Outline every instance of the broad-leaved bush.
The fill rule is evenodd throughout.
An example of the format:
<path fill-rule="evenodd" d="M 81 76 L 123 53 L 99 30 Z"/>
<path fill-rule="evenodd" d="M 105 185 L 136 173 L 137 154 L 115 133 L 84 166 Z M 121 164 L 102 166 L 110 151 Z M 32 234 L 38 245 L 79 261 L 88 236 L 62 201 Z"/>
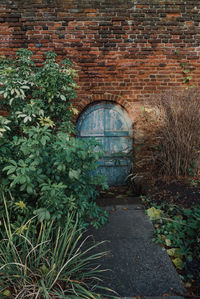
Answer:
<path fill-rule="evenodd" d="M 106 213 L 96 205 L 95 201 L 99 187 L 106 188 L 105 178 L 100 175 L 94 175 L 98 160 L 102 154 L 95 140 L 82 140 L 75 137 L 75 127 L 72 120 L 77 111 L 72 105 L 72 101 L 76 96 L 76 90 L 77 85 L 75 79 L 77 75 L 70 62 L 66 60 L 58 63 L 56 53 L 47 53 L 45 62 L 41 66 L 37 66 L 31 58 L 32 54 L 30 50 L 20 49 L 16 55 L 16 59 L 1 58 L 0 63 L 0 108 L 2 112 L 0 118 L 0 187 L 5 194 L 9 192 L 12 194 L 12 200 L 8 203 L 10 210 L 15 211 L 12 215 L 12 224 L 22 227 L 28 218 L 34 214 L 38 216 L 38 220 L 56 220 L 61 226 L 69 213 L 79 214 L 79 224 L 85 228 L 89 223 L 96 227 L 104 223 L 107 217 Z"/>

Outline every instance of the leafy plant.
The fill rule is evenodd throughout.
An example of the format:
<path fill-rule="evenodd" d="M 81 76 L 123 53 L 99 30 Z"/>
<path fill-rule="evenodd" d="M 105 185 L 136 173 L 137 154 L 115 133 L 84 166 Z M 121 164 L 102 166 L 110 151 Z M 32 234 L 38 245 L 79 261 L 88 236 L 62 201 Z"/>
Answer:
<path fill-rule="evenodd" d="M 13 230 L 10 222 L 10 218 L 5 197 L 3 197 L 5 206 L 6 215 L 3 220 L 6 236 L 0 243 L 0 293 L 2 297 L 5 296 L 11 298 L 90 298 L 104 298 L 98 293 L 106 291 L 110 293 L 110 290 L 103 287 L 99 284 L 99 277 L 103 271 L 99 268 L 98 261 L 105 253 L 92 253 L 92 250 L 100 244 L 96 244 L 91 247 L 86 246 L 87 239 L 84 239 L 82 234 L 78 228 L 78 219 L 72 224 L 73 217 L 69 216 L 68 217 L 64 227 L 59 227 L 55 234 L 53 221 L 49 222 L 43 221 L 40 226 L 39 230 L 39 234 L 32 234 L 31 226 L 36 221 L 33 217 L 25 223 L 26 228 L 22 231 Z"/>
<path fill-rule="evenodd" d="M 19 49 L 16 60 L 7 60 L 3 58 L 0 62 L 0 73 L 1 77 L 0 92 L 2 98 L 1 107 L 8 116 L 0 118 L 0 160 L 1 172 L 0 185 L 4 192 L 11 191 L 13 196 L 10 206 L 15 206 L 15 202 L 18 196 L 28 209 L 25 216 L 24 221 L 34 213 L 41 220 L 55 219 L 59 225 L 65 223 L 68 212 L 79 213 L 79 224 L 85 228 L 89 223 L 97 227 L 105 223 L 108 214 L 98 207 L 95 202 L 99 187 L 106 188 L 105 178 L 101 175 L 95 176 L 93 172 L 97 166 L 97 161 L 102 153 L 101 151 L 96 152 L 97 143 L 93 140 L 81 140 L 74 137 L 75 130 L 72 119 L 77 110 L 71 105 L 71 100 L 77 96 L 75 90 L 77 86 L 75 81 L 76 73 L 68 60 L 57 63 L 55 53 L 47 53 L 45 61 L 41 67 L 36 66 L 31 59 L 32 54 L 29 50 Z M 12 213 L 12 221 L 19 221 L 18 216 Z"/>
<path fill-rule="evenodd" d="M 3 96 L 1 102 L 1 108 L 9 113 L 9 119 L 11 119 L 13 125 L 17 125 L 17 129 L 24 130 L 24 124 L 33 124 L 38 121 L 38 117 L 45 116 L 50 118 L 54 122 L 56 126 L 60 125 L 65 122 L 66 129 L 73 129 L 73 126 L 71 122 L 73 115 L 71 100 L 76 97 L 75 89 L 77 86 L 75 81 L 76 73 L 73 69 L 71 63 L 66 59 L 58 64 L 56 61 L 56 54 L 51 52 L 46 53 L 46 59 L 42 67 L 37 67 L 31 59 L 32 52 L 26 49 L 21 49 L 17 51 L 17 56 L 16 60 L 7 60 L 3 57 L 0 62 L 0 71 L 1 79 L 0 94 Z"/>
<path fill-rule="evenodd" d="M 153 240 L 157 243 L 163 244 L 166 248 L 168 253 L 172 260 L 176 268 L 180 269 L 187 270 L 188 275 L 187 279 L 192 279 L 192 274 L 190 270 L 190 264 L 194 261 L 198 261 L 200 265 L 200 251 L 199 247 L 200 233 L 200 206 L 193 207 L 189 209 L 185 209 L 175 205 L 162 204 L 158 206 L 148 198 L 142 196 L 142 199 L 146 207 L 150 207 L 147 209 L 147 213 L 151 218 L 156 229 L 155 232 L 154 239 Z"/>

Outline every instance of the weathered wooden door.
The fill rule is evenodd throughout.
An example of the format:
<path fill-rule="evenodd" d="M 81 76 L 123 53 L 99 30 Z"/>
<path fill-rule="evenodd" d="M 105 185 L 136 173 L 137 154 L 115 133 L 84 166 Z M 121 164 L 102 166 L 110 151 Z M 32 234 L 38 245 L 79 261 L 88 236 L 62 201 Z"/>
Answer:
<path fill-rule="evenodd" d="M 94 137 L 101 143 L 105 153 L 104 157 L 98 162 L 99 166 L 97 172 L 103 174 L 107 177 L 109 186 L 114 186 L 121 185 L 125 184 L 125 180 L 129 173 L 131 165 L 130 157 L 129 153 L 131 152 L 132 148 L 132 125 L 128 115 L 125 110 L 118 105 L 107 102 L 102 102 L 97 104 L 89 106 L 89 108 L 83 113 L 79 119 L 77 124 L 78 136 L 82 138 L 89 138 Z"/>

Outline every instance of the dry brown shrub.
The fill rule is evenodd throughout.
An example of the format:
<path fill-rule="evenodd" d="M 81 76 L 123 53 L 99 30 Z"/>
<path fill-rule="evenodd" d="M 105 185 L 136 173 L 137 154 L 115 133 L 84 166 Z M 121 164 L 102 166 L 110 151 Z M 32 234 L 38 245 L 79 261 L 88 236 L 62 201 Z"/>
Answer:
<path fill-rule="evenodd" d="M 149 169 L 155 175 L 164 177 L 167 176 L 172 176 L 176 178 L 187 175 L 192 172 L 194 173 L 198 163 L 200 146 L 200 89 L 190 88 L 191 89 L 175 90 L 169 91 L 153 98 L 151 102 L 144 106 L 144 110 L 140 121 L 144 134 L 145 139 L 141 155 L 143 160 L 143 166 Z"/>

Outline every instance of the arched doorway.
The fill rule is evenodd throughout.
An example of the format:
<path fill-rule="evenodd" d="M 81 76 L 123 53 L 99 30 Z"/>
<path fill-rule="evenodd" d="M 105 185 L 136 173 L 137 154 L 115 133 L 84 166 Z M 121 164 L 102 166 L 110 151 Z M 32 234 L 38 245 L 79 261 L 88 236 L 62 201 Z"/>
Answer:
<path fill-rule="evenodd" d="M 93 137 L 101 143 L 105 153 L 104 158 L 99 161 L 99 166 L 97 171 L 103 174 L 107 177 L 109 186 L 113 186 L 124 185 L 127 177 L 130 171 L 131 163 L 130 154 L 132 150 L 132 124 L 130 119 L 126 111 L 119 105 L 114 103 L 108 102 L 101 102 L 89 106 L 81 115 L 78 120 L 77 124 L 78 136 L 81 138 L 89 138 Z"/>

